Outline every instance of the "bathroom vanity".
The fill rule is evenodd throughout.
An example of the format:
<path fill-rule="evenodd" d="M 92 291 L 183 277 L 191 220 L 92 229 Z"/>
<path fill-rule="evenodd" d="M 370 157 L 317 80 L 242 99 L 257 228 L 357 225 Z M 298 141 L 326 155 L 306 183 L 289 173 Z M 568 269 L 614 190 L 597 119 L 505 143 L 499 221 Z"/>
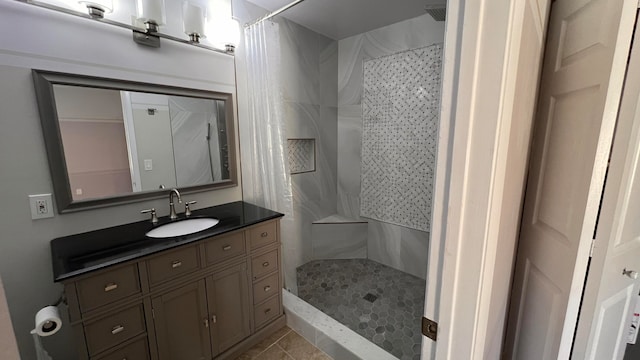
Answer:
<path fill-rule="evenodd" d="M 54 239 L 51 244 L 55 282 L 63 283 L 69 310 L 69 325 L 73 330 L 80 359 L 113 360 L 165 359 L 178 360 L 213 359 L 233 359 L 285 324 L 281 295 L 282 281 L 279 219 L 284 215 L 241 201 L 194 211 L 191 217 L 211 217 L 220 220 L 216 226 L 190 235 L 152 240 L 145 235 L 148 231 L 171 220 L 162 217 L 157 225 L 145 221 Z"/>

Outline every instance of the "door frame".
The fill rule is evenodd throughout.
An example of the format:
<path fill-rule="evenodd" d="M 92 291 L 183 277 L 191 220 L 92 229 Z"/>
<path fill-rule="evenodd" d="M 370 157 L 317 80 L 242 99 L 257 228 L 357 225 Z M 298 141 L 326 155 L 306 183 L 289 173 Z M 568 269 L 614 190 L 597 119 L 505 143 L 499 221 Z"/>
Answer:
<path fill-rule="evenodd" d="M 498 246 L 498 234 L 502 228 L 509 225 L 503 221 L 502 195 L 501 186 L 505 179 L 505 160 L 509 149 L 510 111 L 515 93 L 514 85 L 519 43 L 513 39 L 517 28 L 518 0 L 449 0 L 447 6 L 447 22 L 445 36 L 441 122 L 438 149 L 425 307 L 425 316 L 438 322 L 438 337 L 435 343 L 424 336 L 422 348 L 423 359 L 472 359 L 499 358 L 502 344 L 493 344 L 488 332 L 496 324 L 489 317 L 490 308 L 496 304 L 507 307 L 510 289 L 494 291 L 506 278 L 511 279 L 512 274 L 493 273 L 500 254 L 505 255 Z M 546 20 L 549 14 L 541 9 L 540 16 L 544 18 L 542 31 L 546 32 Z M 506 245 L 515 248 L 518 239 L 515 235 Z M 514 216 L 511 221 L 520 221 L 520 216 Z M 514 251 L 510 260 L 516 260 Z"/>
<path fill-rule="evenodd" d="M 513 266 L 517 236 L 505 237 L 504 232 L 520 219 L 518 215 L 506 216 L 512 210 L 503 206 L 506 198 L 503 189 L 507 184 L 524 190 L 524 178 L 519 184 L 508 178 L 506 164 L 509 152 L 514 145 L 510 135 L 516 86 L 518 61 L 520 53 L 521 19 L 525 2 L 513 0 L 448 0 L 445 38 L 442 101 L 434 201 L 425 304 L 425 316 L 438 322 L 437 344 L 425 337 L 422 350 L 423 359 L 478 359 L 499 358 L 505 321 L 512 273 L 499 273 L 500 261 L 510 261 Z M 546 35 L 546 26 L 551 0 L 537 0 L 538 31 Z M 521 198 L 516 200 L 520 209 Z"/>

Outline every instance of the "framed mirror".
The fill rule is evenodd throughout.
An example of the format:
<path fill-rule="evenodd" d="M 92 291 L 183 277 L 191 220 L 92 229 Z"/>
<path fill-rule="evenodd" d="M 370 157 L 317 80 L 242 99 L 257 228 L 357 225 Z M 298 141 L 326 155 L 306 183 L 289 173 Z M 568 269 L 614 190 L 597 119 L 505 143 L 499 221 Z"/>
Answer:
<path fill-rule="evenodd" d="M 232 94 L 61 73 L 33 70 L 33 75 L 45 142 L 58 210 L 61 213 L 136 201 L 165 195 L 173 187 L 185 193 L 237 186 L 235 143 Z"/>

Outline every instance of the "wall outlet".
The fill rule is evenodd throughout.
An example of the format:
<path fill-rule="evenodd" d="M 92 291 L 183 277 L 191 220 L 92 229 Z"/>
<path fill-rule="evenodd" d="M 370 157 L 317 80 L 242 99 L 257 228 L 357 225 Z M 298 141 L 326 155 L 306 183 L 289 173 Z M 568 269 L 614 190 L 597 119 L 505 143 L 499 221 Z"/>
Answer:
<path fill-rule="evenodd" d="M 38 194 L 36 195 L 29 195 L 29 199 L 32 219 L 50 218 L 54 216 L 53 210 L 53 206 L 51 194 Z"/>

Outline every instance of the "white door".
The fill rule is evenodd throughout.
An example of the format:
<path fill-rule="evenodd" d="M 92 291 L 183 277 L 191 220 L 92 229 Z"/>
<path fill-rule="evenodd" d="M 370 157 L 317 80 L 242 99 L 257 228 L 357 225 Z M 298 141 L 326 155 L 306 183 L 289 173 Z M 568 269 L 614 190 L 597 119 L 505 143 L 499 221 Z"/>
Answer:
<path fill-rule="evenodd" d="M 585 0 L 555 1 L 552 6 L 538 102 L 527 186 L 504 351 L 506 358 L 521 360 L 532 359 L 568 359 L 570 354 L 576 326 L 591 244 L 603 188 L 630 43 L 637 1 Z"/>
<path fill-rule="evenodd" d="M 640 38 L 637 31 L 632 49 L 613 145 L 611 157 L 596 234 L 592 259 L 589 268 L 583 302 L 580 312 L 572 358 L 577 359 L 623 359 L 627 336 L 633 308 L 637 297 L 640 281 L 632 279 L 640 269 L 640 196 Z"/>

